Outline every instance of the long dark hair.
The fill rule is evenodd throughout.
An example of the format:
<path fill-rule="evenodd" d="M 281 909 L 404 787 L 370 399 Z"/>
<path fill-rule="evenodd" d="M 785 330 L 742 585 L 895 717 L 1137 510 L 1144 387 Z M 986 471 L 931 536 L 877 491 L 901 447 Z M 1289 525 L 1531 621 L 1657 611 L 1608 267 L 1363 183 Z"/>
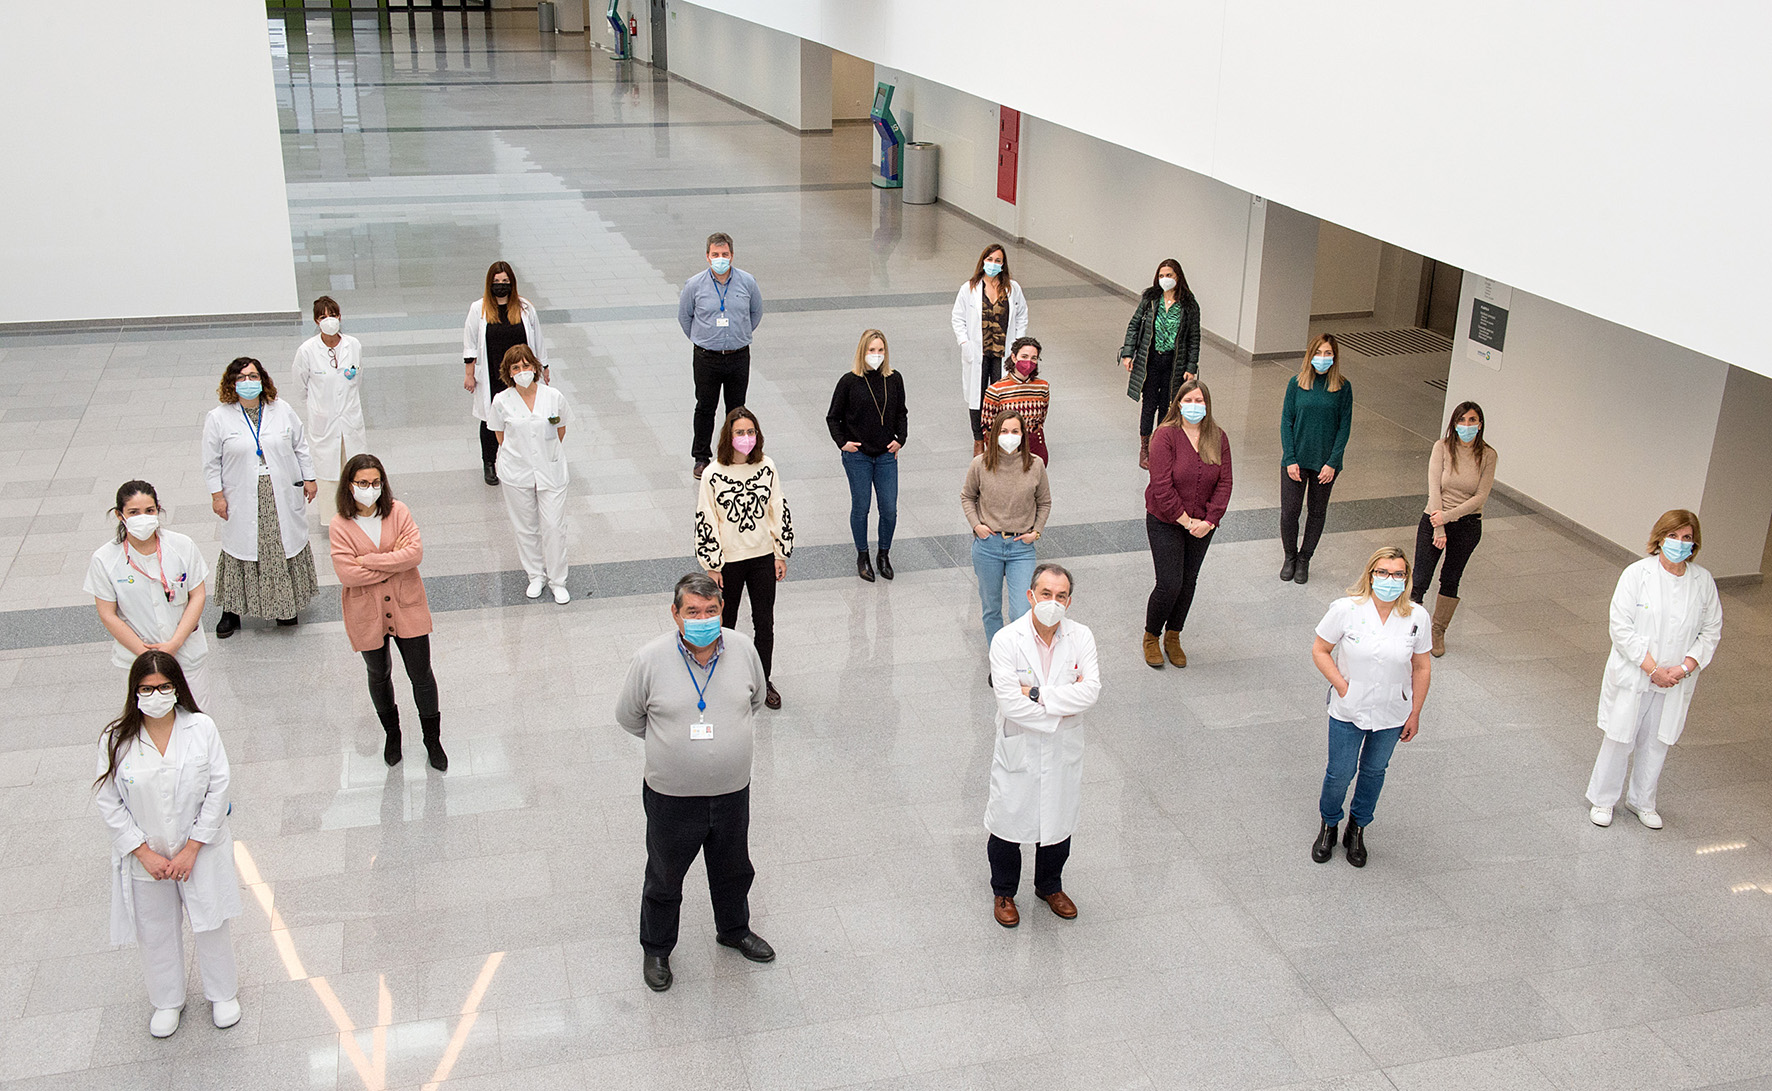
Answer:
<path fill-rule="evenodd" d="M 977 287 L 985 277 L 984 268 L 984 262 L 989 255 L 994 252 L 999 252 L 1003 253 L 1002 270 L 998 278 L 999 284 L 1006 288 L 1011 280 L 1009 262 L 1007 251 L 1002 244 L 993 242 L 985 247 L 981 252 L 976 264 L 974 272 L 968 282 L 969 287 Z"/>
<path fill-rule="evenodd" d="M 381 474 L 381 495 L 375 507 L 376 516 L 384 519 L 390 516 L 394 499 L 386 469 L 377 456 L 367 453 L 361 453 L 350 458 L 343 467 L 342 474 L 336 493 L 336 504 L 339 517 L 352 520 L 357 514 L 357 505 L 352 489 L 355 475 L 364 469 L 373 468 Z"/>
<path fill-rule="evenodd" d="M 1486 417 L 1480 405 L 1476 402 L 1467 400 L 1459 403 L 1450 416 L 1445 438 L 1449 451 L 1452 469 L 1456 469 L 1460 449 L 1462 445 L 1456 431 L 1457 423 L 1467 411 L 1475 411 L 1479 418 L 1479 430 L 1472 444 L 1473 453 L 1480 469 L 1487 448 L 1484 439 L 1484 429 L 1486 425 Z"/>
<path fill-rule="evenodd" d="M 719 464 L 728 466 L 740 464 L 736 449 L 733 445 L 733 434 L 736 424 L 741 420 L 749 420 L 756 431 L 757 442 L 751 453 L 742 460 L 745 464 L 761 463 L 764 453 L 764 433 L 755 415 L 743 405 L 735 408 L 727 415 L 720 432 L 716 449 L 716 459 Z"/>
<path fill-rule="evenodd" d="M 1035 457 L 1030 450 L 1029 429 L 1024 417 L 1018 412 L 1010 411 L 998 415 L 994 420 L 989 441 L 983 454 L 984 468 L 987 472 L 995 472 L 999 460 L 1019 456 L 1023 473 L 1030 472 Z M 1021 442 L 1015 455 L 1003 453 L 997 439 L 1003 432 L 1004 425 L 1011 420 L 1017 421 L 1021 429 Z"/>
<path fill-rule="evenodd" d="M 95 789 L 116 775 L 121 753 L 140 736 L 145 718 L 137 703 L 136 691 L 145 677 L 157 673 L 165 677 L 176 687 L 177 705 L 192 713 L 200 712 L 180 665 L 172 654 L 158 650 L 148 650 L 137 657 L 129 669 L 125 704 L 122 714 L 106 726 L 100 738 L 107 755 L 107 769 L 93 783 Z"/>
<path fill-rule="evenodd" d="M 1154 275 L 1151 287 L 1147 295 L 1160 299 L 1163 293 L 1159 281 L 1162 270 L 1166 267 L 1174 271 L 1177 280 L 1176 297 L 1178 302 L 1188 299 L 1191 293 L 1185 273 L 1179 261 L 1167 257 L 1160 262 Z"/>
<path fill-rule="evenodd" d="M 125 482 L 118 488 L 115 498 L 115 503 L 110 513 L 118 517 L 116 541 L 121 544 L 127 536 L 126 527 L 122 519 L 122 509 L 129 500 L 138 495 L 147 495 L 154 501 L 156 508 L 160 506 L 155 488 L 148 482 L 138 479 Z"/>

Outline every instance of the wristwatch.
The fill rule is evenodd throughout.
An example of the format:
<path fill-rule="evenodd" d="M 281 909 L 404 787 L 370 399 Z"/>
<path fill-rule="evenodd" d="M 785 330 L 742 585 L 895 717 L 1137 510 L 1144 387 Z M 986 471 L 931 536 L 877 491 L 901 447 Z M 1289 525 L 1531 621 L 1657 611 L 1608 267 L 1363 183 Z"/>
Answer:
<path fill-rule="evenodd" d="M 1036 703 L 1040 703 L 1040 687 L 1036 686 L 1031 687 L 1028 695 L 1030 700 Z"/>

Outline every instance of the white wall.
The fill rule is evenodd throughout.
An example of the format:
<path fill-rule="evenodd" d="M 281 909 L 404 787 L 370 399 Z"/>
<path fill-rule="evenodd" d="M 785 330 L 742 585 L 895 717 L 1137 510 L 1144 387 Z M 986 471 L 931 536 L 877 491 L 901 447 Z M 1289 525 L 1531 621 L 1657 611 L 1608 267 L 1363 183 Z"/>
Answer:
<path fill-rule="evenodd" d="M 869 117 L 875 90 L 874 69 L 872 62 L 833 49 L 832 54 L 832 82 L 831 107 L 833 120 L 865 120 Z"/>
<path fill-rule="evenodd" d="M 1768 421 L 1772 421 L 1772 379 L 1738 367 L 1729 368 L 1702 501 L 1698 509 L 1703 533 L 1702 563 L 1718 575 L 1734 575 L 1760 572 L 1772 515 L 1772 443 L 1768 443 Z"/>
<path fill-rule="evenodd" d="M 265 8 L 236 0 L 190 0 L 176 10 L 124 0 L 92 0 L 76 4 L 0 4 L 0 102 L 0 141 L 9 162 L 0 172 L 0 205 L 7 213 L 0 239 L 0 323 L 294 312 L 299 308 Z"/>
<path fill-rule="evenodd" d="M 1235 344 L 1251 356 L 1270 358 L 1303 354 L 1308 331 L 1318 238 L 1318 222 L 1313 218 L 1283 205 L 1257 197 L 1250 199 L 1249 229 L 1246 242 L 1241 310 Z"/>
<path fill-rule="evenodd" d="M 1354 315 L 1372 313 L 1376 308 L 1377 285 L 1382 244 L 1377 240 L 1323 220 L 1320 224 L 1310 310 L 1312 315 Z"/>
<path fill-rule="evenodd" d="M 667 7 L 667 43 L 670 72 L 800 130 L 829 129 L 831 64 L 828 49 L 809 41 L 813 60 L 803 68 L 803 43 L 798 37 L 681 0 L 669 0 Z M 822 80 L 823 99 L 809 101 L 804 93 L 806 80 L 816 89 Z"/>
<path fill-rule="evenodd" d="M 1351 7 L 1306 0 L 1179 0 L 1094 4 L 1081 16 L 1070 0 L 1018 0 L 1009 19 L 1000 4 L 946 0 L 719 0 L 720 9 L 1099 137 L 1356 230 L 1769 375 L 1761 314 L 1772 289 L 1772 207 L 1758 197 L 1772 152 L 1772 96 L 1761 73 L 1765 41 L 1772 40 L 1772 5 L 1750 0 L 1682 6 L 1627 0 L 1604 6 L 1540 0 L 1504 0 L 1484 6 L 1373 0 Z M 1308 169 L 1327 132 L 1334 133 L 1337 170 Z M 1081 80 L 1053 78 L 1081 58 L 1105 58 Z M 1325 79 L 1310 58 L 1332 58 Z"/>

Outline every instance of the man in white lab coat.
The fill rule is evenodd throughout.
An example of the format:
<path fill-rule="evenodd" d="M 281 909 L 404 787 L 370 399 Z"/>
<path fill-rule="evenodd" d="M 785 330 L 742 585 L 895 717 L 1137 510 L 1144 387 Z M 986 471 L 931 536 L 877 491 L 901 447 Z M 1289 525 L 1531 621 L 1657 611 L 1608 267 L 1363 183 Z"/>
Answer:
<path fill-rule="evenodd" d="M 1065 568 L 1049 562 L 1036 567 L 1028 595 L 1033 609 L 998 632 L 991 645 L 991 676 L 997 704 L 995 745 L 985 820 L 996 921 L 1007 929 L 1020 924 L 1015 899 L 1021 875 L 1021 843 L 1036 843 L 1034 892 L 1061 919 L 1075 919 L 1078 909 L 1062 888 L 1062 873 L 1079 813 L 1084 737 L 1081 715 L 1095 704 L 1102 689 L 1095 641 L 1089 628 L 1066 618 L 1072 595 L 1073 578 Z"/>

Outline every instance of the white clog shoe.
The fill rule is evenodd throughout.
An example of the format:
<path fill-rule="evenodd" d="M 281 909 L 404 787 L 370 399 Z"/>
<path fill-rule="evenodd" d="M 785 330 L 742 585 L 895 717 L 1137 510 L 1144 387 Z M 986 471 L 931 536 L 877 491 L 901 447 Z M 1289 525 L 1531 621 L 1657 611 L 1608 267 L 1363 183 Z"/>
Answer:
<path fill-rule="evenodd" d="M 241 1017 L 241 1007 L 237 998 L 224 1001 L 212 1002 L 212 1016 L 214 1024 L 218 1029 L 227 1029 L 238 1023 Z"/>
<path fill-rule="evenodd" d="M 527 598 L 531 599 L 535 599 L 539 598 L 546 585 L 546 581 L 545 577 L 538 577 L 531 580 L 528 585 L 525 593 Z"/>
<path fill-rule="evenodd" d="M 152 1036 L 156 1038 L 167 1038 L 173 1035 L 178 1029 L 183 1007 L 167 1009 L 156 1009 L 150 1021 L 149 1029 Z"/>
<path fill-rule="evenodd" d="M 1660 815 L 1655 810 L 1641 810 L 1627 803 L 1626 808 L 1637 816 L 1643 825 L 1652 830 L 1659 830 L 1663 828 L 1664 824 Z"/>
<path fill-rule="evenodd" d="M 1597 827 L 1607 827 L 1613 822 L 1613 808 L 1595 806 L 1590 808 L 1590 819 Z"/>

